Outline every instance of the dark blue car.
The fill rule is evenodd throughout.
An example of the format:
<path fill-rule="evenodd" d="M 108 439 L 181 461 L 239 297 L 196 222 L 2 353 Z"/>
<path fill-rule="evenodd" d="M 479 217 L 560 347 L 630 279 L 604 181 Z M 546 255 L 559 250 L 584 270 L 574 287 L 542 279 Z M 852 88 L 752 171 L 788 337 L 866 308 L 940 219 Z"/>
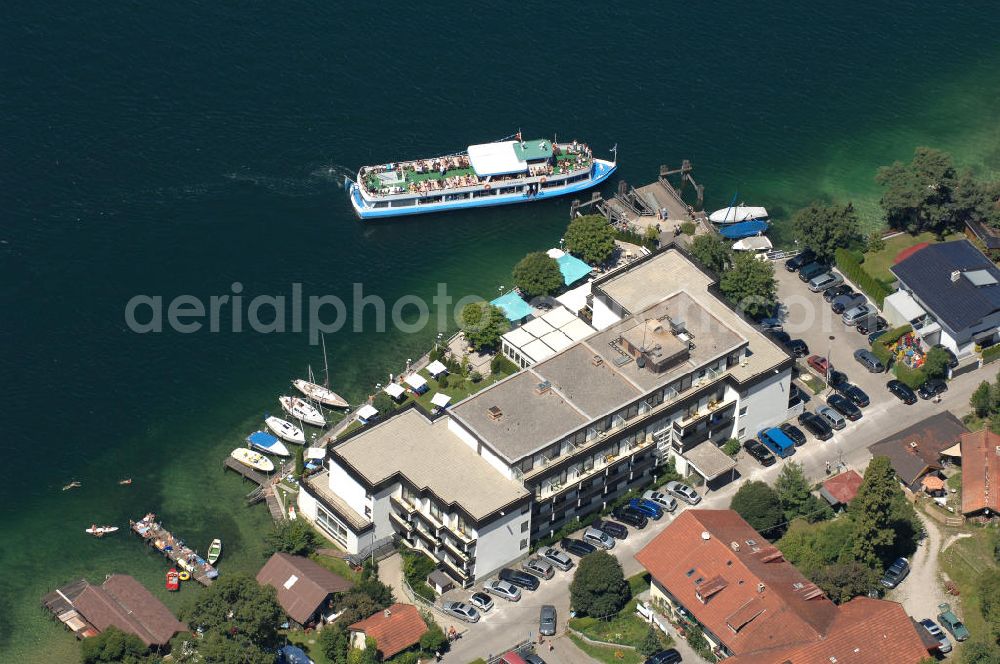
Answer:
<path fill-rule="evenodd" d="M 640 498 L 632 498 L 629 503 L 629 508 L 655 520 L 659 520 L 662 516 L 663 512 L 659 505 L 651 501 Z"/>

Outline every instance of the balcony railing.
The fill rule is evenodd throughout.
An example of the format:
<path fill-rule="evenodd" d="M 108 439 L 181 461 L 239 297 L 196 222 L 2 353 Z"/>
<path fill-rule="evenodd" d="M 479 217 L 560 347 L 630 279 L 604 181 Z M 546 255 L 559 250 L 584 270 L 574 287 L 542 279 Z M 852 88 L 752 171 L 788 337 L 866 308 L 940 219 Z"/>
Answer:
<path fill-rule="evenodd" d="M 414 529 L 414 525 L 394 511 L 390 510 L 389 512 L 391 521 L 392 520 L 409 532 Z"/>
<path fill-rule="evenodd" d="M 444 556 L 440 558 L 441 562 L 463 579 L 469 579 L 471 575 L 467 571 L 447 557 Z"/>
<path fill-rule="evenodd" d="M 465 562 L 468 563 L 472 558 L 471 554 L 463 550 L 455 544 L 448 538 L 442 540 L 445 548 Z"/>
<path fill-rule="evenodd" d="M 581 472 L 577 475 L 567 479 L 565 483 L 554 483 L 543 485 L 541 490 L 540 499 L 545 499 L 569 489 L 577 489 L 590 478 L 605 472 L 609 466 L 618 461 L 623 457 L 631 455 L 645 448 L 655 444 L 650 436 L 641 442 L 637 443 L 615 455 L 609 455 L 595 460 L 593 468 Z M 612 460 L 607 461 L 608 457 Z"/>
<path fill-rule="evenodd" d="M 408 514 L 412 514 L 413 512 L 417 511 L 417 507 L 411 503 L 400 497 L 391 494 L 390 498 L 390 502 L 404 511 Z"/>

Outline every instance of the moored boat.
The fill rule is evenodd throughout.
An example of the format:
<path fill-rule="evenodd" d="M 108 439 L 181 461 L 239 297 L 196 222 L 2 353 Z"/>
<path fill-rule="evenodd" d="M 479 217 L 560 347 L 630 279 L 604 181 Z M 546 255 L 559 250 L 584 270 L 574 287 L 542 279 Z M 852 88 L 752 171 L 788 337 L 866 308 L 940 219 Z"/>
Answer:
<path fill-rule="evenodd" d="M 519 133 L 514 139 L 467 146 L 467 151 L 445 156 L 361 167 L 356 182 L 348 180 L 347 185 L 352 206 L 361 219 L 382 218 L 543 200 L 588 189 L 606 180 L 617 168 L 617 149 L 614 161 L 594 158 L 590 147 L 580 142 L 559 143 L 546 139 L 522 140 Z"/>
<path fill-rule="evenodd" d="M 229 454 L 233 459 L 251 468 L 264 472 L 270 472 L 274 470 L 274 465 L 271 460 L 259 453 L 246 448 L 236 448 Z"/>
<path fill-rule="evenodd" d="M 317 409 L 301 398 L 286 396 L 280 396 L 279 401 L 285 411 L 294 418 L 309 424 L 320 427 L 325 426 L 326 422 L 324 417 Z"/>
<path fill-rule="evenodd" d="M 208 563 L 214 566 L 221 556 L 222 550 L 222 543 L 220 538 L 216 538 L 211 543 L 208 549 L 207 558 Z"/>
<path fill-rule="evenodd" d="M 709 216 L 709 220 L 714 223 L 721 224 L 735 223 L 759 219 L 764 219 L 768 217 L 767 210 L 763 207 L 741 205 L 734 205 L 712 212 Z"/>
<path fill-rule="evenodd" d="M 178 591 L 180 586 L 179 574 L 176 568 L 172 568 L 166 572 L 166 577 L 165 586 L 168 591 Z"/>
<path fill-rule="evenodd" d="M 268 454 L 274 454 L 280 456 L 289 456 L 289 451 L 285 445 L 275 436 L 269 433 L 262 431 L 258 431 L 249 435 L 246 439 L 251 448 L 255 449 Z"/>
<path fill-rule="evenodd" d="M 85 529 L 85 532 L 96 537 L 101 537 L 107 534 L 114 533 L 120 529 L 116 526 L 98 526 L 94 525 L 89 528 Z"/>
<path fill-rule="evenodd" d="M 338 408 L 349 408 L 348 402 L 339 395 L 326 387 L 301 379 L 295 379 L 292 383 L 294 387 L 304 395 L 325 405 Z"/>
<path fill-rule="evenodd" d="M 269 430 L 283 440 L 287 442 L 298 444 L 305 444 L 305 436 L 302 429 L 283 419 L 273 416 L 269 416 L 265 418 L 265 424 Z"/>

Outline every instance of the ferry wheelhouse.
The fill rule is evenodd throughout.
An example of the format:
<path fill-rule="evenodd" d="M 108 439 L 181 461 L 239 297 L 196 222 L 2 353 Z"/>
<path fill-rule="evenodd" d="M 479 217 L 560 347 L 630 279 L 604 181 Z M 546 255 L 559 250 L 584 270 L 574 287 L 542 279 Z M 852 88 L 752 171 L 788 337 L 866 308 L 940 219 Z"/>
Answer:
<path fill-rule="evenodd" d="M 356 182 L 347 180 L 351 203 L 361 219 L 380 218 L 527 202 L 578 192 L 600 184 L 616 170 L 617 150 L 613 148 L 614 160 L 596 159 L 587 145 L 579 142 L 556 143 L 547 139 L 522 140 L 518 139 L 469 146 L 465 152 L 441 157 L 361 167 Z"/>

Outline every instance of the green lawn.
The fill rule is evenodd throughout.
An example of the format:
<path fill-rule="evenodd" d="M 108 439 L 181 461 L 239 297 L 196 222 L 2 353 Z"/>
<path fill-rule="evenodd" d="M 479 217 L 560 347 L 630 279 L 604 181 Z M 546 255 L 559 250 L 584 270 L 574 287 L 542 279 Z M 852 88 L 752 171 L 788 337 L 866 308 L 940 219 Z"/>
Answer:
<path fill-rule="evenodd" d="M 417 373 L 427 380 L 429 390 L 418 396 L 414 396 L 412 392 L 407 392 L 407 397 L 401 404 L 401 406 L 415 400 L 425 411 L 430 412 L 434 407 L 431 403 L 431 398 L 440 391 L 452 397 L 450 404 L 454 404 L 507 376 L 496 376 L 492 375 L 484 378 L 475 384 L 470 380 L 459 375 L 447 375 L 448 387 L 440 387 L 439 381 L 431 377 L 425 368 Z"/>
<path fill-rule="evenodd" d="M 579 649 L 589 656 L 598 661 L 608 664 L 642 664 L 646 658 L 634 650 L 624 648 L 618 649 L 611 647 L 603 647 L 593 646 L 574 634 L 570 634 L 569 638 Z"/>
<path fill-rule="evenodd" d="M 314 553 L 309 557 L 322 566 L 350 581 L 357 583 L 361 580 L 361 572 L 353 569 L 345 560 L 330 556 L 325 556 Z"/>
<path fill-rule="evenodd" d="M 940 554 L 941 569 L 958 585 L 960 595 L 951 599 L 952 607 L 969 629 L 974 639 L 988 639 L 989 630 L 979 610 L 979 579 L 984 572 L 997 567 L 993 554 L 993 549 L 997 534 L 992 530 L 975 527 L 971 528 L 973 537 L 959 539 Z"/>
<path fill-rule="evenodd" d="M 880 252 L 866 253 L 863 265 L 864 269 L 875 278 L 884 281 L 891 282 L 896 279 L 889 270 L 899 252 L 922 242 L 934 243 L 938 241 L 933 233 L 927 232 L 915 236 L 905 233 L 889 239 L 885 241 L 885 246 Z M 959 239 L 962 235 L 958 233 L 946 236 L 945 241 Z"/>
<path fill-rule="evenodd" d="M 289 642 L 303 649 L 312 660 L 317 664 L 330 664 L 330 660 L 327 659 L 320 645 L 319 636 L 314 630 L 307 634 L 302 630 L 290 630 L 285 633 Z"/>
<path fill-rule="evenodd" d="M 646 573 L 640 573 L 627 579 L 631 593 L 633 597 L 616 617 L 608 621 L 604 621 L 588 617 L 576 618 L 569 620 L 569 626 L 594 640 L 624 645 L 639 646 L 644 639 L 649 629 L 650 625 L 636 614 L 637 596 L 650 587 L 650 576 Z M 668 646 L 671 641 L 667 636 L 661 634 L 663 646 Z"/>

